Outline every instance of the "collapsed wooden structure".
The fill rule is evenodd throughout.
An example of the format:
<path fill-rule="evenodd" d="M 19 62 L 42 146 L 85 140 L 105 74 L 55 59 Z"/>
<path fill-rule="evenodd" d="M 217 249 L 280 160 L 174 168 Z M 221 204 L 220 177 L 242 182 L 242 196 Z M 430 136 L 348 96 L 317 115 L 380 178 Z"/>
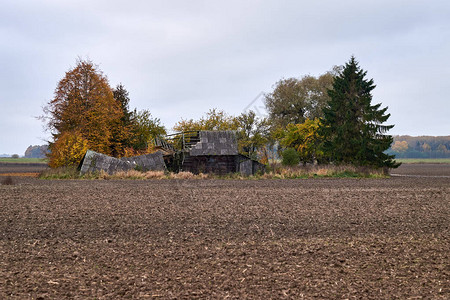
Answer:
<path fill-rule="evenodd" d="M 245 176 L 253 175 L 258 172 L 264 172 L 265 166 L 257 161 L 239 153 L 237 137 L 235 131 L 190 131 L 170 135 L 155 140 L 155 145 L 159 150 L 155 153 L 133 157 L 118 159 L 88 150 L 85 156 L 81 163 L 81 173 L 94 172 L 102 170 L 109 173 L 134 169 L 145 171 L 154 170 L 168 170 L 174 172 L 188 171 L 195 174 L 202 173 L 211 173 L 222 175 L 233 173 L 240 173 Z"/>
<path fill-rule="evenodd" d="M 238 152 L 238 143 L 237 136 L 235 131 L 188 131 L 167 136 L 166 139 L 177 151 L 171 154 L 165 156 L 167 167 L 175 172 L 182 171 L 188 171 L 195 174 L 202 173 L 212 173 L 222 175 L 230 173 L 240 173 L 246 176 L 252 175 L 258 172 L 264 172 L 265 166 L 257 161 L 243 155 Z M 163 144 L 156 144 L 164 150 Z M 165 150 L 170 152 L 170 148 Z"/>

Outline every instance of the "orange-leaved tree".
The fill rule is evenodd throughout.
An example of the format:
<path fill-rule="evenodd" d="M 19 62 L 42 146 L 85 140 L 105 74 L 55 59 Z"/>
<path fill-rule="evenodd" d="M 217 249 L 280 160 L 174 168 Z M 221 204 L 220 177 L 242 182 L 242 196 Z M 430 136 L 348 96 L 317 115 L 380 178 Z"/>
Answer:
<path fill-rule="evenodd" d="M 119 127 L 123 113 L 120 102 L 116 100 L 106 77 L 90 60 L 84 61 L 79 59 L 75 68 L 68 71 L 58 84 L 53 98 L 44 109 L 45 117 L 48 121 L 47 125 L 53 136 L 53 140 L 50 144 L 50 166 L 60 166 L 62 162 L 70 162 L 74 164 L 73 160 L 83 158 L 76 155 L 72 157 L 63 157 L 74 153 L 70 151 L 59 151 L 60 144 L 70 147 L 71 143 L 65 144 L 59 139 L 68 139 L 67 134 L 76 140 L 84 140 L 88 148 L 108 155 L 123 153 L 122 145 L 117 142 L 117 136 L 121 136 L 120 140 L 125 139 L 124 135 L 132 133 Z"/>

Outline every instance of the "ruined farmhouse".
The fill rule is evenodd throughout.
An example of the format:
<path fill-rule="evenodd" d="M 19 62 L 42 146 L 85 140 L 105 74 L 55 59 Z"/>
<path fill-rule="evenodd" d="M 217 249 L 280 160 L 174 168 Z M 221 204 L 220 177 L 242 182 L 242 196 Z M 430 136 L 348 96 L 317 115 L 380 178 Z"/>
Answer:
<path fill-rule="evenodd" d="M 163 138 L 159 138 L 154 141 L 158 151 L 154 153 L 133 157 L 119 158 L 115 158 L 88 150 L 80 165 L 81 173 L 104 171 L 110 173 L 135 169 L 144 171 L 157 170 L 166 170 L 174 172 L 188 171 L 195 174 L 202 173 L 211 173 L 221 175 L 232 173 L 240 173 L 246 176 L 252 175 L 258 172 L 263 172 L 265 167 L 264 165 L 238 152 L 238 145 L 237 136 L 235 131 L 191 131 L 169 135 Z"/>

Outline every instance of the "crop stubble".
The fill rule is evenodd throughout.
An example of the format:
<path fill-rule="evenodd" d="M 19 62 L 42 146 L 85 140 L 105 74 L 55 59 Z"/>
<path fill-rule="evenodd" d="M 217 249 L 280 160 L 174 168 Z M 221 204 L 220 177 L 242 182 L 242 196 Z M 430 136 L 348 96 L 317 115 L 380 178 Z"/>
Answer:
<path fill-rule="evenodd" d="M 0 298 L 166 298 L 400 298 L 417 297 L 446 299 L 450 296 L 449 283 L 449 178 L 410 178 L 400 177 L 387 179 L 336 179 L 239 181 L 233 180 L 90 180 L 52 181 L 29 178 L 16 178 L 16 185 L 0 186 Z"/>

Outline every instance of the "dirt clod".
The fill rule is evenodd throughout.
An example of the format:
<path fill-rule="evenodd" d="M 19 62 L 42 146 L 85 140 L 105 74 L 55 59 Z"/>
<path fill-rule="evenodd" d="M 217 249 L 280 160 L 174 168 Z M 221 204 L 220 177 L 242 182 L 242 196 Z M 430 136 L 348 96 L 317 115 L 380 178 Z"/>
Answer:
<path fill-rule="evenodd" d="M 7 176 L 1 180 L 1 184 L 4 185 L 14 185 L 14 181 L 11 176 Z"/>

